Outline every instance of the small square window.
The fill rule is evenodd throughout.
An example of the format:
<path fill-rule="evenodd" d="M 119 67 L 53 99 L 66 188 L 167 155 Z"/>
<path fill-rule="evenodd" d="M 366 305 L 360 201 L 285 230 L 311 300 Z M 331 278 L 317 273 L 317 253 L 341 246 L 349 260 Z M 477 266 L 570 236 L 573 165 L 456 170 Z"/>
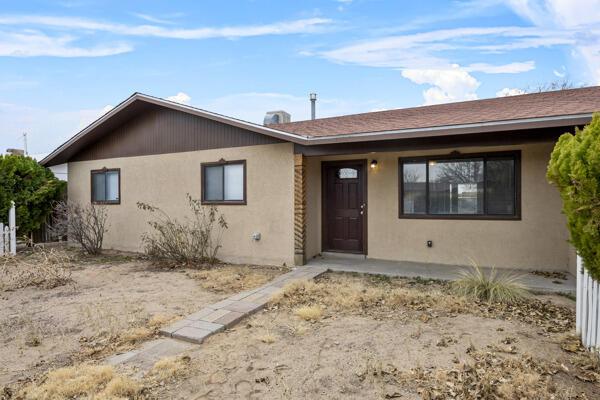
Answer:
<path fill-rule="evenodd" d="M 95 170 L 91 171 L 91 197 L 92 203 L 99 204 L 120 204 L 120 169 L 103 169 L 101 170 Z"/>
<path fill-rule="evenodd" d="M 202 173 L 201 197 L 203 204 L 246 204 L 246 165 L 245 161 L 232 161 L 228 162 L 207 163 L 201 165 Z"/>

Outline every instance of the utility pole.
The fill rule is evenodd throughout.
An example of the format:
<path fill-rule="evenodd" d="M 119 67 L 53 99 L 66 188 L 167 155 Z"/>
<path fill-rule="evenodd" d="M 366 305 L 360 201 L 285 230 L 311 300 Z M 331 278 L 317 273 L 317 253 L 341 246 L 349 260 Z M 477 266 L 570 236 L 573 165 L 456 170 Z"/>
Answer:
<path fill-rule="evenodd" d="M 24 155 L 26 156 L 28 155 L 27 142 L 27 133 L 25 132 L 23 132 L 23 136 L 24 150 Z"/>

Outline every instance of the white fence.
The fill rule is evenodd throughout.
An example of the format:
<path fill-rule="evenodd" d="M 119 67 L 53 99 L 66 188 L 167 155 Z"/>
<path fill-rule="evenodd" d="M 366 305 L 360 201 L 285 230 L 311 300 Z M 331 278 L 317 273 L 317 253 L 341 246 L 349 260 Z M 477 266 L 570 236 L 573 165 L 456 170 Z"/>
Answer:
<path fill-rule="evenodd" d="M 576 309 L 576 326 L 577 334 L 581 336 L 582 343 L 586 348 L 600 351 L 600 282 L 591 278 L 583 266 L 583 260 L 577 255 L 577 286 Z"/>
<path fill-rule="evenodd" d="M 0 256 L 8 254 L 16 255 L 16 229 L 16 215 L 15 206 L 14 202 L 11 202 L 11 207 L 9 211 L 9 225 L 4 227 L 4 224 L 0 223 Z"/>

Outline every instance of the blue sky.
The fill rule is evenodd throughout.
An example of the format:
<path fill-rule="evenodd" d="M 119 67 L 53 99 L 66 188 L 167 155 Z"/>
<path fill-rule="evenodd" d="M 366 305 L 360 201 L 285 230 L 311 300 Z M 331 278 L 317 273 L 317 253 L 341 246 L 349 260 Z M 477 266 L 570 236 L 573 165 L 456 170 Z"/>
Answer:
<path fill-rule="evenodd" d="M 318 92 L 317 116 L 327 116 L 515 94 L 529 87 L 562 79 L 585 85 L 600 84 L 600 0 L 534 0 L 394 1 L 372 0 L 274 1 L 123 1 L 67 0 L 3 2 L 0 11 L 0 149 L 22 147 L 21 132 L 28 132 L 30 154 L 48 152 L 135 91 L 171 99 L 259 123 L 267 110 L 286 109 L 295 121 L 309 117 L 308 92 Z"/>

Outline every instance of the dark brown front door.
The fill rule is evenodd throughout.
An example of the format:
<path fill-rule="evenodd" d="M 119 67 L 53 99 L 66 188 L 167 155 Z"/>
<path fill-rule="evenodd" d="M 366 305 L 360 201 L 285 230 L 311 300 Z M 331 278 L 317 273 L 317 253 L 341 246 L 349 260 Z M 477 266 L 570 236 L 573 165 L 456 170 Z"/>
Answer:
<path fill-rule="evenodd" d="M 322 170 L 323 186 L 323 251 L 332 251 L 365 254 L 366 211 L 366 160 L 357 161 L 324 162 Z"/>

